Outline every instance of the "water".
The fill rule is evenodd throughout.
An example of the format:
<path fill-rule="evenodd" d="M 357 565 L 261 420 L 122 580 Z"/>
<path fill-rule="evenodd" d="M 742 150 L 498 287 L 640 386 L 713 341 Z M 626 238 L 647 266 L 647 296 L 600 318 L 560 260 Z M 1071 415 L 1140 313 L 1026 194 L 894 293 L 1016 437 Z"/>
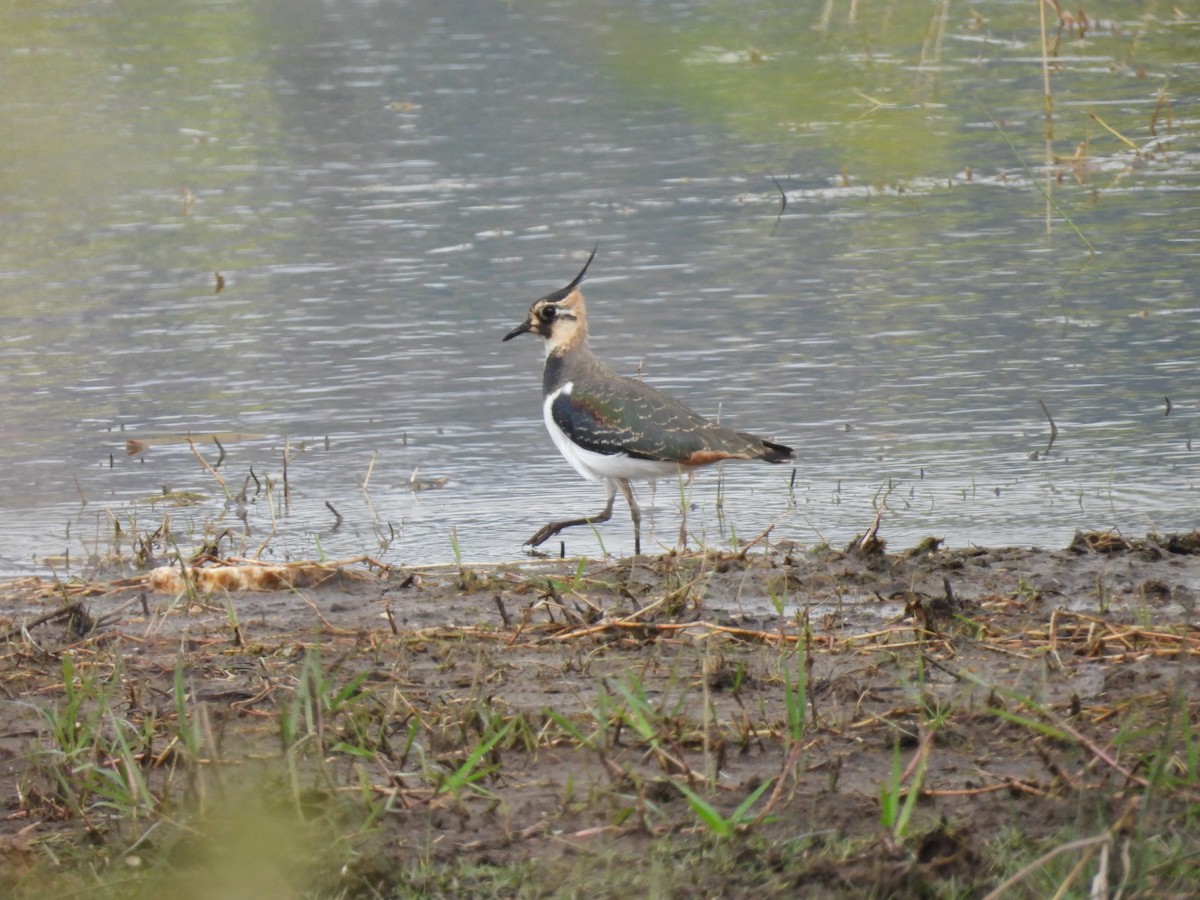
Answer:
<path fill-rule="evenodd" d="M 1039 29 L 1026 3 L 991 3 L 986 21 L 954 7 L 873 9 L 854 19 L 851 5 L 496 3 L 358 2 L 8 5 L 0 16 L 0 141 L 0 574 L 83 573 L 108 553 L 196 547 L 207 533 L 222 551 L 281 559 L 370 555 L 389 563 L 509 560 L 546 520 L 600 510 L 604 489 L 580 480 L 557 455 L 540 421 L 540 345 L 532 338 L 501 344 L 535 298 L 566 283 L 599 243 L 586 287 L 595 351 L 622 372 L 642 374 L 705 413 L 795 446 L 801 463 L 790 467 L 738 466 L 702 473 L 691 490 L 689 529 L 709 544 L 749 538 L 775 523 L 772 539 L 842 543 L 868 527 L 883 503 L 883 534 L 898 548 L 931 534 L 962 544 L 1065 544 L 1075 529 L 1180 530 L 1200 526 L 1200 339 L 1197 108 L 1199 24 L 1145 3 L 1118 4 L 1112 18 L 1064 32 L 1053 79 L 1055 136 L 1045 142 Z M 639 489 L 659 542 L 675 543 L 680 486 Z M 224 433 L 223 488 L 181 437 Z M 599 534 L 608 552 L 631 553 L 633 535 L 622 507 Z M 599 553 L 598 539 L 586 529 L 565 533 L 567 553 Z M 1038 189 L 1042 187 L 1097 251 L 1094 255 Z M 126 456 L 129 438 L 150 442 L 143 456 Z M 211 465 L 220 451 L 204 438 L 196 446 Z"/>

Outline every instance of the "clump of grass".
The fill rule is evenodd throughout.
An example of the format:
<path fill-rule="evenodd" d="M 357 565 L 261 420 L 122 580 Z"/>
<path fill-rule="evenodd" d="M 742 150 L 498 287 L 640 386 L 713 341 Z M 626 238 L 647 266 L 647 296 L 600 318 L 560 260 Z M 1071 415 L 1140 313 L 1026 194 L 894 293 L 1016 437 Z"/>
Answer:
<path fill-rule="evenodd" d="M 784 683 L 784 705 L 786 713 L 787 739 L 797 745 L 805 739 L 807 728 L 807 718 L 809 675 L 809 656 L 805 643 L 801 641 L 796 641 L 790 653 L 785 655 L 781 667 Z"/>
<path fill-rule="evenodd" d="M 724 816 L 705 799 L 682 782 L 675 784 L 684 795 L 697 817 L 714 836 L 720 838 L 731 838 L 740 831 L 746 829 L 754 819 L 749 813 L 766 791 L 773 784 L 773 780 L 767 780 L 751 792 L 728 816 Z"/>
<path fill-rule="evenodd" d="M 150 789 L 143 766 L 144 757 L 158 730 L 153 715 L 138 721 L 122 714 L 118 691 L 121 679 L 119 656 L 114 656 L 110 677 L 105 678 L 98 667 L 90 665 L 77 670 L 73 653 L 62 654 L 61 669 L 62 701 L 36 707 L 46 727 L 46 745 L 34 752 L 35 771 L 42 771 L 50 789 L 40 795 L 72 817 L 87 819 L 102 809 L 135 818 L 154 812 L 158 801 Z"/>
<path fill-rule="evenodd" d="M 495 722 L 488 729 L 470 748 L 464 760 L 441 779 L 437 789 L 459 799 L 467 788 L 487 794 L 478 783 L 499 769 L 499 764 L 491 760 L 498 747 L 514 729 L 515 721 L 510 721 L 506 723 Z"/>

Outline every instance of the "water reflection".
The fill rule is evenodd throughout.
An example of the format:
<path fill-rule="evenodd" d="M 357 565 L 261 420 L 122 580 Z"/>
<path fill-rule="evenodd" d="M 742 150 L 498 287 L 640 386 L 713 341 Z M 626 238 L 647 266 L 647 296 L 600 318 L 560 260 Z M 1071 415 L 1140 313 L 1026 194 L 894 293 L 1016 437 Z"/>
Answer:
<path fill-rule="evenodd" d="M 673 483 L 642 491 L 658 536 L 673 544 L 681 501 L 699 538 L 713 543 L 752 536 L 776 522 L 775 537 L 841 543 L 866 527 L 886 499 L 884 534 L 900 547 L 932 532 L 953 542 L 1064 544 L 1075 527 L 1194 528 L 1197 444 L 1196 141 L 1165 126 L 1158 88 L 1168 86 L 1175 122 L 1185 119 L 1196 28 L 1127 3 L 1145 79 L 1125 65 L 1133 40 L 1115 25 L 1064 44 L 1056 86 L 1061 164 L 1046 163 L 1036 37 L 1024 4 L 992 4 L 987 23 L 911 9 L 889 21 L 848 21 L 837 6 L 707 5 L 346 4 L 182 4 L 168 16 L 146 4 L 79 17 L 65 30 L 53 9 L 6 8 L 0 30 L 6 212 L 0 222 L 0 508 L 0 572 L 45 571 L 45 555 L 96 556 L 167 527 L 183 546 L 220 534 L 223 550 L 289 557 L 376 555 L 388 562 L 447 561 L 454 537 L 467 560 L 511 559 L 534 528 L 568 510 L 598 509 L 602 494 L 568 470 L 541 429 L 538 350 L 498 342 L 534 297 L 562 284 L 597 240 L 602 247 L 587 287 L 596 350 L 622 372 L 638 371 L 699 409 L 800 448 L 798 474 L 732 467 L 700 477 L 689 499 Z M 191 432 L 262 435 L 228 444 L 219 482 L 184 443 L 152 443 Z M 1092 259 L 1035 188 L 1048 185 L 1101 255 Z M 607 551 L 629 553 L 632 534 L 618 515 L 600 534 Z M 1087 117 L 1102 102 L 1102 115 L 1151 151 L 1135 154 Z M 570 535 L 567 552 L 599 552 L 595 535 Z M 1062 431 L 1049 457 L 1042 400 Z M 983 109 L 1004 124 L 1022 159 L 998 136 Z M 152 442 L 144 456 L 125 456 L 128 437 Z M 447 482 L 414 492 L 412 473 Z M 770 172 L 788 193 L 782 217 Z M 189 506 L 160 498 L 199 492 Z M 1087 164 L 1070 160 L 1086 139 Z"/>

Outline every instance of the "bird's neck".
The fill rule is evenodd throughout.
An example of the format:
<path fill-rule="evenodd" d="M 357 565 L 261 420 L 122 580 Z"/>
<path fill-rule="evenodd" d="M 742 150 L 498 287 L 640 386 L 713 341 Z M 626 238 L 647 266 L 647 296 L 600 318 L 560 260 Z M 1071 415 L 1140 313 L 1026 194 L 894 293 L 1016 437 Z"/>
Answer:
<path fill-rule="evenodd" d="M 543 384 L 545 392 L 552 392 L 567 382 L 577 379 L 592 370 L 604 368 L 592 353 L 588 345 L 586 331 L 582 330 L 570 343 L 562 343 L 551 346 L 548 342 L 546 359 L 543 374 Z"/>

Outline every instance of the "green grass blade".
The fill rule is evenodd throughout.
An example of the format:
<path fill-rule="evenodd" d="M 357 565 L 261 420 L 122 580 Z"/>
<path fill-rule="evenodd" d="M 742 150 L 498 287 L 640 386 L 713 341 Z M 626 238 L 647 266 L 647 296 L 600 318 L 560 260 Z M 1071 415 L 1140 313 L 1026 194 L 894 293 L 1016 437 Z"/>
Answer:
<path fill-rule="evenodd" d="M 692 809 L 700 820 L 707 826 L 712 833 L 719 837 L 730 837 L 734 832 L 734 827 L 732 821 L 724 819 L 717 810 L 703 798 L 682 783 L 676 783 L 676 787 L 685 795 Z"/>
<path fill-rule="evenodd" d="M 1041 184 L 1038 179 L 1022 158 L 1016 146 L 999 123 L 981 104 L 980 108 L 988 119 L 997 129 L 1016 157 L 1019 164 L 1037 190 L 1074 232 L 1093 256 L 1098 252 L 1060 205 Z"/>
<path fill-rule="evenodd" d="M 486 755 L 502 740 L 507 736 L 514 726 L 516 720 L 512 721 L 475 746 L 464 762 L 441 783 L 440 790 L 455 794 L 460 793 L 466 786 L 487 774 L 488 769 L 480 769 L 479 764 Z"/>

